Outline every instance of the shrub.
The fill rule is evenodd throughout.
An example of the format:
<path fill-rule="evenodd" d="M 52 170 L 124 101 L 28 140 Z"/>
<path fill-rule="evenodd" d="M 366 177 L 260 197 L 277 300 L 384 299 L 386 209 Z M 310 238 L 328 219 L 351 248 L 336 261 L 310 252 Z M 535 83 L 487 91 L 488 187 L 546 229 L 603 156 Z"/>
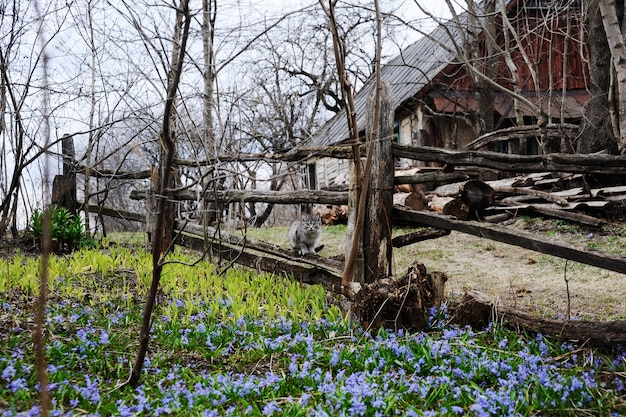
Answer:
<path fill-rule="evenodd" d="M 31 216 L 28 223 L 28 232 L 31 237 L 37 241 L 41 248 L 43 233 L 43 227 L 45 216 L 49 215 L 50 223 L 50 235 L 52 243 L 52 251 L 56 253 L 66 252 L 70 252 L 80 247 L 85 240 L 83 223 L 80 216 L 73 214 L 63 207 L 50 206 L 43 211 L 36 209 Z"/>

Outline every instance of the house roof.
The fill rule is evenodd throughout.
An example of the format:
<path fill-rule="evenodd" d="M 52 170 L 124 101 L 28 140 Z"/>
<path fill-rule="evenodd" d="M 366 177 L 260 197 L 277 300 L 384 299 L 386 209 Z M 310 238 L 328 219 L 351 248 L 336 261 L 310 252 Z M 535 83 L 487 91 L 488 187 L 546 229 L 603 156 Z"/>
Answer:
<path fill-rule="evenodd" d="M 459 63 L 457 56 L 454 51 L 456 45 L 461 44 L 461 36 L 459 27 L 467 27 L 469 14 L 465 12 L 458 16 L 459 24 L 452 23 L 446 26 L 440 24 L 431 33 L 427 34 L 409 46 L 386 64 L 381 67 L 381 79 L 387 82 L 391 88 L 394 100 L 394 106 L 396 113 L 408 102 L 421 94 L 425 93 L 431 82 L 437 78 L 448 66 Z M 317 131 L 309 142 L 303 145 L 304 149 L 333 145 L 349 140 L 345 107 Z M 376 81 L 373 74 L 355 96 L 355 109 L 357 116 L 357 126 L 360 134 L 365 130 L 365 114 L 366 100 Z M 572 97 L 565 105 L 565 111 L 568 117 L 580 117 L 581 100 L 589 97 Z M 531 5 L 536 8 L 545 3 L 545 0 L 527 0 L 526 6 Z M 518 5 L 518 0 L 507 0 L 506 5 L 508 10 Z M 501 110 L 503 115 L 511 113 L 502 106 Z M 482 7 L 484 3 L 480 2 L 476 5 L 476 11 Z M 497 2 L 496 9 L 500 9 L 501 3 Z M 449 106 L 450 102 L 444 102 L 442 106 Z M 443 111 L 442 107 L 436 110 Z"/>
<path fill-rule="evenodd" d="M 455 62 L 455 54 L 451 51 L 453 43 L 452 35 L 458 43 L 459 33 L 454 24 L 447 27 L 440 25 L 429 34 L 424 36 L 409 46 L 387 63 L 381 67 L 381 79 L 388 83 L 392 91 L 396 110 L 406 102 L 414 97 L 449 65 Z M 305 148 L 333 145 L 348 140 L 348 128 L 345 107 L 326 123 L 313 137 L 310 142 L 304 145 Z M 355 94 L 355 108 L 357 116 L 357 124 L 359 132 L 365 131 L 365 114 L 366 100 L 376 81 L 375 76 L 371 76 L 360 90 Z M 450 48 L 443 47 L 450 44 Z"/>

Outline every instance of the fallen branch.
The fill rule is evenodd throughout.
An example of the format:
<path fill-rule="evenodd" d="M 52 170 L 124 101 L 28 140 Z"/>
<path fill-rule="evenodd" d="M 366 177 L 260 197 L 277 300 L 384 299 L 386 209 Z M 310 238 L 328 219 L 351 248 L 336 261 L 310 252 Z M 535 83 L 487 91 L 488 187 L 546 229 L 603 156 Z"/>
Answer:
<path fill-rule="evenodd" d="M 443 229 L 439 228 L 430 227 L 428 228 L 422 229 L 415 232 L 409 233 L 399 236 L 394 237 L 392 240 L 392 247 L 400 247 L 407 246 L 414 243 L 431 239 L 442 237 L 450 234 L 450 230 Z"/>
<path fill-rule="evenodd" d="M 595 345 L 608 346 L 626 343 L 626 321 L 622 320 L 617 321 L 605 322 L 578 320 L 560 320 L 538 317 L 523 310 L 493 304 L 486 294 L 473 290 L 467 293 L 452 314 L 452 322 L 460 326 L 470 325 L 475 328 L 481 328 L 493 321 L 502 321 L 507 325 L 514 328 L 521 328 L 533 332 L 537 332 L 564 340 L 575 341 L 588 341 Z"/>

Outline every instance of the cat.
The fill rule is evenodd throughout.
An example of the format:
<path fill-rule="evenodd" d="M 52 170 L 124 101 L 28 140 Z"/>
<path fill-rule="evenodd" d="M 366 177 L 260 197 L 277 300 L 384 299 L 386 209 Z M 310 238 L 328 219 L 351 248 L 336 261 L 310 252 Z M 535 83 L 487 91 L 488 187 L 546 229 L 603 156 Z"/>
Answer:
<path fill-rule="evenodd" d="M 293 221 L 290 227 L 288 234 L 291 248 L 298 251 L 299 255 L 305 255 L 311 253 L 315 253 L 321 238 L 322 230 L 322 222 L 319 214 L 303 214 L 301 217 Z"/>

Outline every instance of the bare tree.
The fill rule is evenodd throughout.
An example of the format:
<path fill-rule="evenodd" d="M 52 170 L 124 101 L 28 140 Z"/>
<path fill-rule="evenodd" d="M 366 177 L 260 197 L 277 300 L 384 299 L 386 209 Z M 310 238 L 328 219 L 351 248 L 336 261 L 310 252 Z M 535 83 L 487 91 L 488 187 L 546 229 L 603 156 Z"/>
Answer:
<path fill-rule="evenodd" d="M 44 144 L 36 137 L 43 128 L 44 119 L 38 109 L 41 97 L 47 90 L 39 80 L 38 69 L 43 59 L 43 51 L 59 34 L 67 17 L 67 10 L 54 2 L 48 3 L 38 16 L 32 9 L 32 4 L 25 4 L 21 2 L 7 1 L 0 4 L 6 18 L 0 19 L 0 29 L 2 33 L 0 37 L 0 109 L 3 110 L 0 123 L 0 134 L 3 138 L 0 159 L 0 237 L 5 235 L 10 224 L 13 236 L 17 237 L 17 218 L 22 190 L 28 169 L 40 162 L 40 157 L 50 151 L 60 139 Z M 54 13 L 56 25 L 48 25 L 44 47 L 36 47 L 42 35 L 38 30 L 39 26 L 33 23 Z M 53 91 L 55 86 L 49 81 L 48 87 Z M 27 54 L 28 60 L 22 59 L 23 54 Z M 51 114 L 56 109 L 50 108 Z"/>
<path fill-rule="evenodd" d="M 170 227 L 165 223 L 169 220 L 173 225 L 173 219 L 166 219 L 168 215 L 172 213 L 168 208 L 172 191 L 172 172 L 176 149 L 176 139 L 173 134 L 172 125 L 175 99 L 180 81 L 191 21 L 191 17 L 188 0 L 183 0 L 175 7 L 176 15 L 176 22 L 174 32 L 171 68 L 168 79 L 167 93 L 161 131 L 159 136 L 163 149 L 159 181 L 158 211 L 154 227 L 154 237 L 152 243 L 152 281 L 144 309 L 139 339 L 139 344 L 133 368 L 127 384 L 134 386 L 138 384 L 149 342 L 151 325 L 152 313 L 166 256 L 173 242 L 171 233 L 162 233 Z"/>

